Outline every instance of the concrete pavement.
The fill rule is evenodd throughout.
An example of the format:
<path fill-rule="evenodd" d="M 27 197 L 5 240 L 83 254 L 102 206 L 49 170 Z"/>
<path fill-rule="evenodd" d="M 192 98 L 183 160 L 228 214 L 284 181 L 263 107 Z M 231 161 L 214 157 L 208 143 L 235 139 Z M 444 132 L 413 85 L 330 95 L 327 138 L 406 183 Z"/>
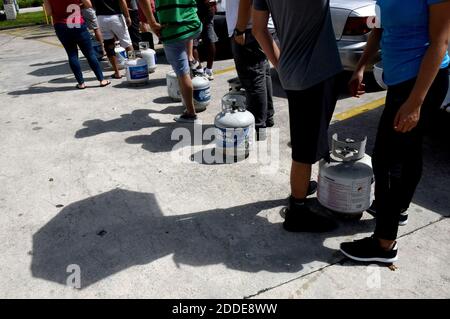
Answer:
<path fill-rule="evenodd" d="M 374 219 L 366 213 L 361 221 L 341 221 L 338 231 L 328 234 L 291 234 L 282 230 L 280 213 L 289 192 L 289 172 L 290 158 L 287 105 L 279 85 L 275 84 L 276 126 L 271 135 L 275 138 L 269 148 L 274 154 L 279 147 L 279 156 L 229 165 L 204 165 L 191 156 L 212 148 L 207 139 L 177 151 L 172 148 L 180 142 L 171 139 L 175 129 L 181 127 L 171 120 L 179 111 L 179 104 L 171 102 L 166 96 L 165 75 L 170 68 L 163 59 L 147 86 L 133 88 L 116 79 L 110 87 L 98 88 L 93 74 L 84 63 L 89 89 L 77 91 L 63 50 L 48 27 L 33 27 L 0 33 L 0 141 L 0 251 L 0 297 L 9 298 L 107 298 L 112 297 L 129 298 L 305 298 L 326 297 L 385 298 L 450 297 L 449 211 L 450 150 L 445 139 L 427 139 L 425 146 L 425 174 L 411 208 L 410 223 L 400 229 L 400 258 L 396 271 L 373 265 L 357 265 L 345 259 L 337 250 L 341 241 L 364 237 L 374 229 Z M 368 135 L 372 147 L 384 92 L 374 92 L 359 100 L 342 97 L 338 104 L 332 131 L 348 136 Z M 196 132 L 188 129 L 174 133 L 200 133 L 213 126 L 213 120 L 220 107 L 220 99 L 227 91 L 227 79 L 235 76 L 232 60 L 217 62 L 215 70 L 221 70 L 212 83 L 213 101 L 207 111 L 199 115 L 203 122 Z M 80 270 L 81 290 L 67 286 L 76 270 Z"/>

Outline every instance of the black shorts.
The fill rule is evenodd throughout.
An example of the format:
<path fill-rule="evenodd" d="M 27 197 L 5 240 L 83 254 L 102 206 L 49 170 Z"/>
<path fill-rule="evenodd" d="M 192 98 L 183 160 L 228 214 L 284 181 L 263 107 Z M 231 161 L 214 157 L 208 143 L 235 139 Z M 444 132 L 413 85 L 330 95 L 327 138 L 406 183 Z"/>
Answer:
<path fill-rule="evenodd" d="M 214 22 L 212 18 L 211 20 L 204 23 L 203 24 L 203 28 L 201 34 L 198 38 L 194 40 L 194 46 L 198 46 L 199 44 L 199 40 L 201 39 L 202 40 L 204 44 L 214 43 L 218 42 L 218 37 L 214 29 Z"/>
<path fill-rule="evenodd" d="M 296 162 L 307 164 L 313 164 L 324 158 L 329 158 L 329 151 L 328 129 L 336 105 L 338 94 L 338 84 L 335 76 L 334 76 L 308 89 L 300 91 L 286 91 L 288 97 L 292 154 L 292 159 Z"/>

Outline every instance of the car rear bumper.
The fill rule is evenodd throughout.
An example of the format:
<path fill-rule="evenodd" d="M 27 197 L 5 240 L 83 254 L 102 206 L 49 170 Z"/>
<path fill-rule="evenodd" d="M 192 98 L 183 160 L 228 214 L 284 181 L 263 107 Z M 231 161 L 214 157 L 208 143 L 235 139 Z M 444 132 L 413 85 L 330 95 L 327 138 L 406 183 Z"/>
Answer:
<path fill-rule="evenodd" d="M 354 71 L 363 53 L 366 46 L 366 42 L 360 42 L 341 40 L 336 42 L 337 43 L 341 60 L 344 70 L 349 71 Z M 367 66 L 366 71 L 372 71 L 374 64 L 381 60 L 380 51 L 372 62 Z"/>

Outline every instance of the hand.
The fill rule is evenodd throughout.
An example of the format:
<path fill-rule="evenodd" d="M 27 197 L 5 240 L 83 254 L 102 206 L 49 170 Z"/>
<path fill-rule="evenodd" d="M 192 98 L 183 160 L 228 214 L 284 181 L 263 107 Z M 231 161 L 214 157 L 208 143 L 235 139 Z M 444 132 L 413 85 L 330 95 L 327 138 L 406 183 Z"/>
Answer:
<path fill-rule="evenodd" d="M 397 113 L 394 122 L 394 130 L 398 132 L 403 133 L 409 132 L 414 129 L 417 125 L 420 119 L 421 104 L 407 100 L 401 107 Z"/>
<path fill-rule="evenodd" d="M 364 72 L 362 71 L 355 71 L 352 76 L 348 84 L 349 91 L 352 96 L 358 98 L 362 95 L 366 93 L 365 90 L 365 85 L 363 82 Z"/>
<path fill-rule="evenodd" d="M 162 37 L 161 36 L 162 25 L 156 22 L 152 24 L 150 24 L 151 31 L 152 30 L 158 37 Z"/>
<path fill-rule="evenodd" d="M 245 45 L 245 32 L 244 34 L 238 35 L 235 36 L 234 39 L 237 44 L 242 46 Z"/>
<path fill-rule="evenodd" d="M 125 18 L 126 23 L 129 28 L 132 24 L 131 18 L 129 16 Z"/>

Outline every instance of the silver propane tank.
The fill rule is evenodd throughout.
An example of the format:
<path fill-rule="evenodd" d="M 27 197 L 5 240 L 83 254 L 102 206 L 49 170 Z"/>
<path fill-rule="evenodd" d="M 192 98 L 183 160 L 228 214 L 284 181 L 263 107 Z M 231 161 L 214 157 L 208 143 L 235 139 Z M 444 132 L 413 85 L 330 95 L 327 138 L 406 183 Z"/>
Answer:
<path fill-rule="evenodd" d="M 116 40 L 115 45 L 115 49 L 114 49 L 116 57 L 117 57 L 118 65 L 119 69 L 123 69 L 125 67 L 125 63 L 128 58 L 127 52 L 124 48 L 120 46 L 120 42 Z"/>
<path fill-rule="evenodd" d="M 181 92 L 179 86 L 178 80 L 175 72 L 173 71 L 169 71 L 166 75 L 166 80 L 168 96 L 175 102 L 181 102 L 182 100 Z"/>
<path fill-rule="evenodd" d="M 196 112 L 200 112 L 205 111 L 211 100 L 211 96 L 210 83 L 208 79 L 202 75 L 197 75 L 192 78 L 193 90 L 193 95 L 194 105 Z"/>
<path fill-rule="evenodd" d="M 137 53 L 133 51 L 129 53 L 129 57 L 125 64 L 127 81 L 129 85 L 143 85 L 147 83 L 149 78 L 148 71 L 148 66 L 146 60 L 142 58 L 137 57 Z"/>
<path fill-rule="evenodd" d="M 226 163 L 230 163 L 243 160 L 249 156 L 255 128 L 255 118 L 250 112 L 246 110 L 246 99 L 244 94 L 236 94 L 229 92 L 222 99 L 222 111 L 215 117 L 216 139 L 216 154 L 224 159 Z"/>
<path fill-rule="evenodd" d="M 156 52 L 152 49 L 150 49 L 150 45 L 149 42 L 139 42 L 139 49 L 141 53 L 142 58 L 143 58 L 147 61 L 149 74 L 150 73 L 154 73 L 157 67 L 156 62 Z"/>
<path fill-rule="evenodd" d="M 338 135 L 334 134 L 332 138 L 332 146 L 331 161 L 321 160 L 319 165 L 318 191 L 317 196 L 320 204 L 334 212 L 349 216 L 361 217 L 363 212 L 369 208 L 373 199 L 372 187 L 373 179 L 373 171 L 371 165 L 371 158 L 365 152 L 367 137 L 360 141 L 349 139 L 342 141 L 338 139 Z"/>

